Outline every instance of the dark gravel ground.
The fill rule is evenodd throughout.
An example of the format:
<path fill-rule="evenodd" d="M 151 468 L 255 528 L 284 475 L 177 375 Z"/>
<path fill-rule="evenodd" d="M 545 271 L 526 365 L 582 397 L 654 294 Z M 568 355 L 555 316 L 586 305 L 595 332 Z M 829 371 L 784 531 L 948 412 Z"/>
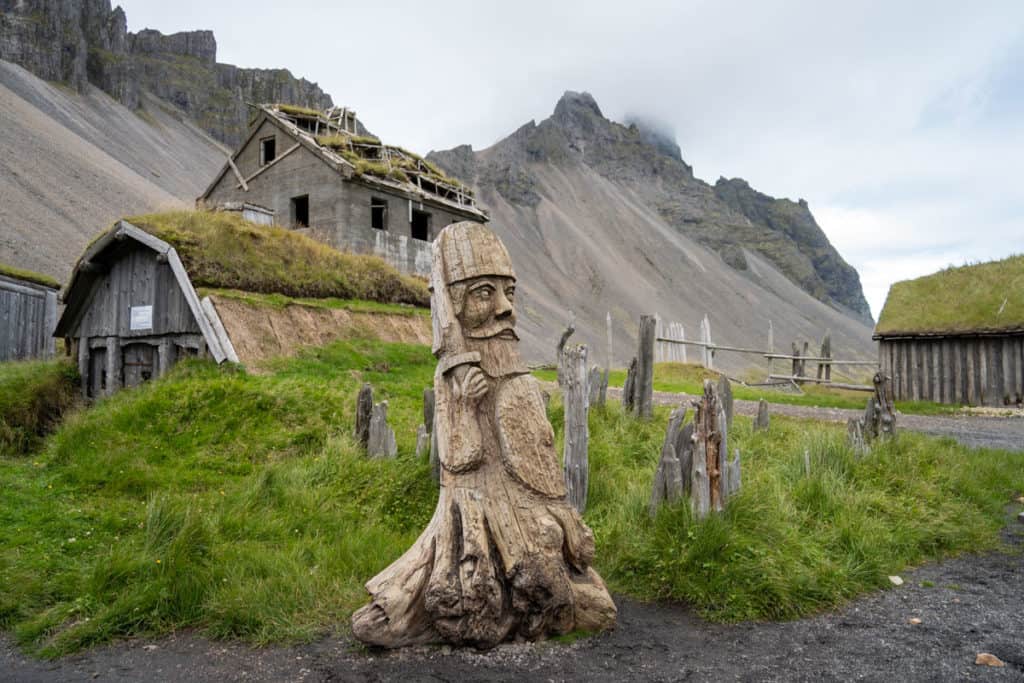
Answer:
<path fill-rule="evenodd" d="M 486 681 L 681 681 L 685 680 L 772 681 L 1024 681 L 1024 524 L 1015 521 L 1022 505 L 1017 504 L 1008 512 L 1007 551 L 965 556 L 924 566 L 903 575 L 905 584 L 856 600 L 841 610 L 790 623 L 707 624 L 684 605 L 653 605 L 618 597 L 619 623 L 615 632 L 569 644 L 510 644 L 485 653 L 422 647 L 393 653 L 364 651 L 343 634 L 304 645 L 255 649 L 232 642 L 215 642 L 189 631 L 154 640 L 123 641 L 49 663 L 22 655 L 7 636 L 0 636 L 0 681 Z M 899 416 L 901 427 L 956 438 L 967 444 L 1024 450 L 1024 418 Z M 772 405 L 772 413 L 845 422 L 858 411 Z M 974 664 L 978 652 L 993 653 L 1006 664 L 998 668 Z M 755 414 L 756 402 L 736 401 L 738 413 Z M 685 396 L 658 393 L 658 403 L 678 404 Z"/>
<path fill-rule="evenodd" d="M 0 679 L 14 681 L 496 681 L 704 681 L 950 681 L 955 680 L 1024 681 L 1024 526 L 1012 521 L 1006 531 L 1009 551 L 961 557 L 905 573 L 904 584 L 855 601 L 841 610 L 798 621 L 783 623 L 708 624 L 681 605 L 652 605 L 619 598 L 620 620 L 615 632 L 570 644 L 510 644 L 485 653 L 423 647 L 394 653 L 363 652 L 344 636 L 332 636 L 307 645 L 254 649 L 234 643 L 212 642 L 190 632 L 154 640 L 129 640 L 50 663 L 24 657 L 6 640 L 0 639 Z M 1001 669 L 974 664 L 979 652 L 993 653 L 1006 664 Z"/>

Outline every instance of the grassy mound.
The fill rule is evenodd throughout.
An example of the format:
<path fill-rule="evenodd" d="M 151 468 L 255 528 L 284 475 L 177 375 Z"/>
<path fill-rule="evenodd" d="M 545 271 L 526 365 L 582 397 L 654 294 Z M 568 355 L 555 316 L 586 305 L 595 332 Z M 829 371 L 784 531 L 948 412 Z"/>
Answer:
<path fill-rule="evenodd" d="M 422 391 L 431 381 L 434 362 L 426 347 L 374 342 L 343 342 L 274 364 L 267 375 L 256 376 L 198 361 L 183 362 L 164 378 L 105 400 L 66 421 L 35 460 L 0 458 L 0 626 L 43 654 L 61 654 L 121 635 L 161 633 L 191 625 L 214 637 L 239 637 L 257 643 L 308 638 L 342 623 L 366 598 L 361 584 L 404 552 L 430 518 L 437 496 L 426 462 L 413 458 Z M 834 605 L 864 591 L 884 586 L 886 576 L 917 562 L 951 553 L 997 546 L 1005 503 L 1024 486 L 1024 455 L 995 451 L 970 451 L 953 443 L 907 434 L 859 461 L 843 446 L 843 429 L 775 418 L 769 434 L 752 434 L 749 421 L 738 417 L 732 442 L 744 452 L 743 488 L 725 514 L 695 523 L 685 506 L 665 508 L 652 521 L 646 504 L 668 414 L 661 408 L 652 422 L 636 422 L 611 406 L 591 416 L 591 495 L 586 517 L 597 537 L 597 566 L 615 591 L 643 598 L 685 599 L 713 619 L 790 618 Z M 362 380 L 374 384 L 377 399 L 388 399 L 400 450 L 395 461 L 369 461 L 358 452 L 351 435 L 355 397 Z M 563 416 L 556 397 L 551 416 L 560 436 Z M 803 449 L 811 451 L 811 476 L 803 474 Z"/>
<path fill-rule="evenodd" d="M 75 366 L 63 361 L 27 361 L 0 363 L 0 456 L 24 455 L 38 447 L 42 437 L 56 425 L 67 410 L 74 405 L 78 397 L 78 374 Z"/>
<path fill-rule="evenodd" d="M 13 267 L 0 262 L 0 275 L 22 280 L 38 284 L 56 289 L 60 289 L 60 283 L 55 279 L 46 275 Z"/>
<path fill-rule="evenodd" d="M 957 333 L 1011 329 L 1024 329 L 1024 255 L 1017 255 L 1002 260 L 959 267 L 951 267 L 934 274 L 912 280 L 894 283 L 891 288 L 875 329 L 877 334 L 922 333 Z"/>
<path fill-rule="evenodd" d="M 256 226 L 229 212 L 177 211 L 132 217 L 125 220 L 175 246 L 195 286 L 239 290 L 296 297 L 354 299 L 429 307 L 429 293 L 424 281 L 402 274 L 378 257 L 343 253 L 312 239 L 283 228 Z"/>

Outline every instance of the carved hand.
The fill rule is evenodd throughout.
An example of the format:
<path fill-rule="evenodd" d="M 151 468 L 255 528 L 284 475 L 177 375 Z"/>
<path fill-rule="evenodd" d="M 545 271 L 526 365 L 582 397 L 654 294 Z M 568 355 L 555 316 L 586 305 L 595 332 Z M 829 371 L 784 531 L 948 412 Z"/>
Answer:
<path fill-rule="evenodd" d="M 489 390 L 489 386 L 485 375 L 478 367 L 467 367 L 463 375 L 460 380 L 460 384 L 462 396 L 466 399 L 473 402 L 477 402 L 483 398 Z"/>

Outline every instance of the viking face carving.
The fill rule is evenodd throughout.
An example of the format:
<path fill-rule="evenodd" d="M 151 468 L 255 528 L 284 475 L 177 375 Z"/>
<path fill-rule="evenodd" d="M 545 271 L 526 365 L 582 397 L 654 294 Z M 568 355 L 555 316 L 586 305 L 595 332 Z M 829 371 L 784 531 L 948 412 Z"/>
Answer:
<path fill-rule="evenodd" d="M 467 338 L 482 339 L 498 338 L 516 340 L 514 304 L 515 284 L 512 278 L 504 276 L 484 276 L 456 285 L 463 290 L 461 298 L 462 304 L 458 319 Z"/>

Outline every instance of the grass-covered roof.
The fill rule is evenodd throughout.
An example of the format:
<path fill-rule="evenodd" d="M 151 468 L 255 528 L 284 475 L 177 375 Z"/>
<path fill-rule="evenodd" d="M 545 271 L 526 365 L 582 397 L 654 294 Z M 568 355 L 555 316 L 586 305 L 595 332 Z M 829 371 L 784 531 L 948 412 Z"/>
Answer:
<path fill-rule="evenodd" d="M 0 263 L 0 275 L 57 289 L 60 289 L 60 283 L 53 278 L 46 275 L 18 268 Z"/>
<path fill-rule="evenodd" d="M 232 212 L 192 211 L 177 211 L 126 218 L 128 222 L 167 242 L 176 249 L 194 286 L 240 290 L 268 294 L 280 294 L 291 297 L 357 299 L 387 303 L 401 303 L 429 307 L 429 293 L 425 282 L 401 273 L 378 257 L 343 253 L 310 238 L 280 227 L 263 227 L 248 222 Z"/>
<path fill-rule="evenodd" d="M 959 267 L 951 267 L 930 275 L 913 280 L 898 282 L 892 286 L 876 327 L 876 335 L 895 336 L 906 334 L 964 334 L 1024 330 L 1024 255 L 1016 255 L 1002 260 Z"/>

